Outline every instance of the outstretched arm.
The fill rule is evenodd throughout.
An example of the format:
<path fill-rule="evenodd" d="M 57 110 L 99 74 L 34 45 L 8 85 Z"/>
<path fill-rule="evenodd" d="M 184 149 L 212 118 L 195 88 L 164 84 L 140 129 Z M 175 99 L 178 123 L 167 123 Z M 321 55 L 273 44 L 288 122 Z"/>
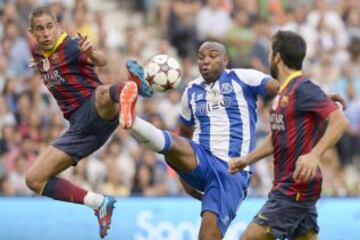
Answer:
<path fill-rule="evenodd" d="M 87 36 L 81 35 L 79 32 L 78 35 L 80 39 L 79 44 L 80 50 L 86 54 L 88 58 L 87 59 L 88 63 L 92 64 L 96 66 L 105 66 L 107 63 L 107 58 L 103 52 L 99 50 L 95 50 L 93 44 L 88 38 Z"/>
<path fill-rule="evenodd" d="M 240 157 L 231 159 L 229 165 L 229 171 L 231 174 L 235 174 L 237 172 L 242 170 L 247 166 L 256 162 L 272 154 L 274 150 L 272 142 L 272 134 L 270 133 L 263 142 L 260 147 L 255 150 L 249 154 L 245 156 Z"/>
<path fill-rule="evenodd" d="M 330 114 L 328 118 L 329 122 L 326 130 L 323 136 L 312 150 L 310 153 L 300 156 L 296 163 L 296 168 L 294 174 L 294 179 L 300 181 L 304 182 L 308 181 L 314 177 L 316 173 L 316 170 L 319 164 L 320 158 L 325 152 L 337 142 L 349 126 L 349 123 L 343 112 L 338 109 Z"/>

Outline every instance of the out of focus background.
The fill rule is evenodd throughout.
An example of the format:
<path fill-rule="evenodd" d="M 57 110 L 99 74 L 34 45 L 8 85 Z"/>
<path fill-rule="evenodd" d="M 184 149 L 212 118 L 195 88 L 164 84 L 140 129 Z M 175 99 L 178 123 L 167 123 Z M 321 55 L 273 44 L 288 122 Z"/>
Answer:
<path fill-rule="evenodd" d="M 346 114 L 351 122 L 351 126 L 341 140 L 322 160 L 321 167 L 324 177 L 322 196 L 327 197 L 351 197 L 359 203 L 360 189 L 360 1 L 355 0 L 181 0 L 34 0 L 0 0 L 0 194 L 6 196 L 32 196 L 31 191 L 26 187 L 24 174 L 40 152 L 65 131 L 68 125 L 37 73 L 28 67 L 31 56 L 29 48 L 33 41 L 28 31 L 27 17 L 33 7 L 47 5 L 56 13 L 62 28 L 71 35 L 86 34 L 109 58 L 109 65 L 97 69 L 100 78 L 106 85 L 125 79 L 124 61 L 129 58 L 135 59 L 144 64 L 154 55 L 164 53 L 176 57 L 182 64 L 183 76 L 180 88 L 165 94 L 159 94 L 146 101 L 140 100 L 138 114 L 158 127 L 175 131 L 181 95 L 187 83 L 199 76 L 196 60 L 198 46 L 206 40 L 213 39 L 223 42 L 227 47 L 230 58 L 229 67 L 250 67 L 268 73 L 267 53 L 271 35 L 279 29 L 296 31 L 304 37 L 307 43 L 307 55 L 304 66 L 304 73 L 329 93 L 339 93 L 347 102 Z M 176 175 L 165 163 L 162 156 L 146 150 L 137 144 L 127 132 L 119 128 L 106 145 L 97 152 L 62 174 L 66 178 L 88 189 L 121 197 L 135 196 L 139 197 L 184 196 Z M 273 176 L 271 159 L 260 162 L 253 167 L 254 172 L 248 197 L 265 197 L 271 186 Z M 269 107 L 260 100 L 258 104 L 258 121 L 256 133 L 257 143 L 269 132 L 268 115 Z M 360 212 L 356 218 L 360 223 Z"/>

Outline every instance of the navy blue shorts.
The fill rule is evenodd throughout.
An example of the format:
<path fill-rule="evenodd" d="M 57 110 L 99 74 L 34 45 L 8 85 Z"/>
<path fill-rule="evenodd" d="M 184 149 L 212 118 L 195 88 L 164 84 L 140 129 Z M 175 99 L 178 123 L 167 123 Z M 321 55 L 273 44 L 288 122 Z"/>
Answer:
<path fill-rule="evenodd" d="M 80 160 L 90 155 L 102 146 L 108 139 L 117 127 L 119 124 L 119 117 L 117 116 L 111 121 L 107 121 L 101 118 L 97 112 L 95 106 L 95 91 L 94 94 L 90 97 L 70 116 L 69 121 L 70 125 L 69 128 L 61 137 L 54 141 L 52 145 L 56 148 L 66 153 L 74 158 L 75 164 Z"/>
<path fill-rule="evenodd" d="M 223 236 L 224 236 L 230 224 L 235 217 L 238 209 L 242 201 L 245 199 L 250 181 L 251 172 L 245 171 L 241 171 L 234 175 L 230 175 L 228 172 L 228 163 L 216 157 L 209 151 L 202 147 L 200 144 L 190 141 L 198 162 L 198 166 L 193 170 L 191 172 L 177 171 L 180 176 L 189 184 L 200 191 L 204 192 L 204 196 L 202 202 L 202 209 L 201 214 L 205 211 L 213 212 L 217 214 L 217 224 Z"/>
<path fill-rule="evenodd" d="M 268 226 L 270 233 L 274 235 L 278 239 L 294 239 L 294 238 L 305 234 L 312 230 L 318 233 L 319 231 L 319 227 L 317 221 L 317 216 L 316 201 L 295 201 L 284 196 L 277 192 L 270 192 L 267 201 L 254 218 L 253 221 L 258 224 Z"/>

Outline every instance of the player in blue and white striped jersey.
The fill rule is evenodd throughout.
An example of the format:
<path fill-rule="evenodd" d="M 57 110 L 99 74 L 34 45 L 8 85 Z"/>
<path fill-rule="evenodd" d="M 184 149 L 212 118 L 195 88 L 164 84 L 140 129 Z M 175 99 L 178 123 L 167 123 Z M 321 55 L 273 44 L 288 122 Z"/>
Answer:
<path fill-rule="evenodd" d="M 250 179 L 250 174 L 248 170 L 241 171 L 234 175 L 228 174 L 228 162 L 231 158 L 245 155 L 254 148 L 254 134 L 256 119 L 256 99 L 258 94 L 264 97 L 272 97 L 277 94 L 278 86 L 277 81 L 262 73 L 251 69 L 237 69 L 225 70 L 228 60 L 226 50 L 222 44 L 215 42 L 206 42 L 200 48 L 198 54 L 198 61 L 201 77 L 190 83 L 183 95 L 179 127 L 180 137 L 158 129 L 136 116 L 134 110 L 137 97 L 137 86 L 130 82 L 126 84 L 121 94 L 121 108 L 120 119 L 126 119 L 120 124 L 124 128 L 129 128 L 133 136 L 140 142 L 149 148 L 164 155 L 168 164 L 174 168 L 180 176 L 185 189 L 190 195 L 202 201 L 202 221 L 199 235 L 199 239 L 222 239 L 231 222 L 234 218 L 237 210 L 245 196 Z"/>
<path fill-rule="evenodd" d="M 194 126 L 193 141 L 197 142 L 216 156 L 224 161 L 228 161 L 233 157 L 247 154 L 254 148 L 254 135 L 256 119 L 256 103 L 257 95 L 266 96 L 266 83 L 272 78 L 256 70 L 248 69 L 231 69 L 223 72 L 216 81 L 214 81 L 209 84 L 201 77 L 189 83 L 188 87 L 183 94 L 180 119 L 183 124 L 189 126 Z"/>

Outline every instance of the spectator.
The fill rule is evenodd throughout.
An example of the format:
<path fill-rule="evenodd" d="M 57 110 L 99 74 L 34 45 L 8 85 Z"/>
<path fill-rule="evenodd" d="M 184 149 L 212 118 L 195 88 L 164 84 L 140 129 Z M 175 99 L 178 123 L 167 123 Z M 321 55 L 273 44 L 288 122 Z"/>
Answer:
<path fill-rule="evenodd" d="M 249 25 L 249 15 L 244 11 L 238 11 L 234 17 L 234 25 L 230 28 L 228 30 L 226 34 L 226 45 L 230 59 L 229 67 L 232 68 L 243 67 L 248 68 L 251 64 L 251 49 L 253 44 L 255 40 L 255 36 L 253 31 Z"/>
<path fill-rule="evenodd" d="M 182 58 L 189 56 L 195 51 L 196 47 L 195 17 L 200 8 L 200 4 L 198 0 L 192 0 L 188 1 L 182 0 L 174 0 L 171 6 L 169 17 L 169 21 L 168 32 L 171 44 L 176 47 L 179 57 Z"/>
<path fill-rule="evenodd" d="M 9 66 L 11 75 L 17 78 L 25 76 L 30 74 L 30 70 L 29 66 L 31 57 L 30 52 L 29 46 L 25 38 L 21 36 L 20 31 L 18 24 L 14 21 L 9 21 L 5 23 L 4 28 L 5 35 L 4 36 L 4 41 L 9 41 L 9 50 L 8 48 L 9 54 Z"/>
<path fill-rule="evenodd" d="M 138 165 L 136 169 L 134 185 L 132 191 L 133 194 L 140 194 L 146 196 L 154 196 L 165 195 L 168 191 L 166 181 L 166 176 L 164 173 L 166 169 L 166 164 L 161 160 L 152 152 L 148 150 L 144 150 L 142 156 L 143 156 Z"/>
<path fill-rule="evenodd" d="M 199 11 L 196 21 L 196 27 L 198 39 L 199 42 L 203 42 L 209 39 L 217 40 L 220 41 L 224 41 L 226 32 L 231 25 L 231 20 L 229 12 L 222 9 L 222 0 L 208 0 L 206 6 Z"/>
<path fill-rule="evenodd" d="M 15 166 L 13 171 L 11 171 L 8 177 L 9 185 L 10 185 L 12 194 L 17 195 L 23 196 L 28 195 L 32 195 L 32 191 L 26 186 L 25 181 L 25 173 L 28 167 L 28 164 L 24 155 L 20 154 L 16 158 L 15 162 Z"/>
<path fill-rule="evenodd" d="M 268 64 L 268 47 L 270 43 L 270 37 L 271 33 L 270 31 L 270 27 L 267 21 L 261 19 L 256 21 L 254 27 L 255 25 L 256 40 L 253 46 L 252 45 L 251 56 L 251 67 L 263 72 L 268 72 L 269 65 Z"/>
<path fill-rule="evenodd" d="M 99 190 L 104 193 L 106 194 L 118 196 L 129 196 L 130 194 L 130 190 L 129 186 L 125 183 L 123 176 L 124 176 L 121 169 L 117 167 L 117 165 L 115 161 L 113 162 L 108 162 L 111 164 L 108 164 L 106 173 L 106 177 L 105 182 L 101 185 Z"/>

